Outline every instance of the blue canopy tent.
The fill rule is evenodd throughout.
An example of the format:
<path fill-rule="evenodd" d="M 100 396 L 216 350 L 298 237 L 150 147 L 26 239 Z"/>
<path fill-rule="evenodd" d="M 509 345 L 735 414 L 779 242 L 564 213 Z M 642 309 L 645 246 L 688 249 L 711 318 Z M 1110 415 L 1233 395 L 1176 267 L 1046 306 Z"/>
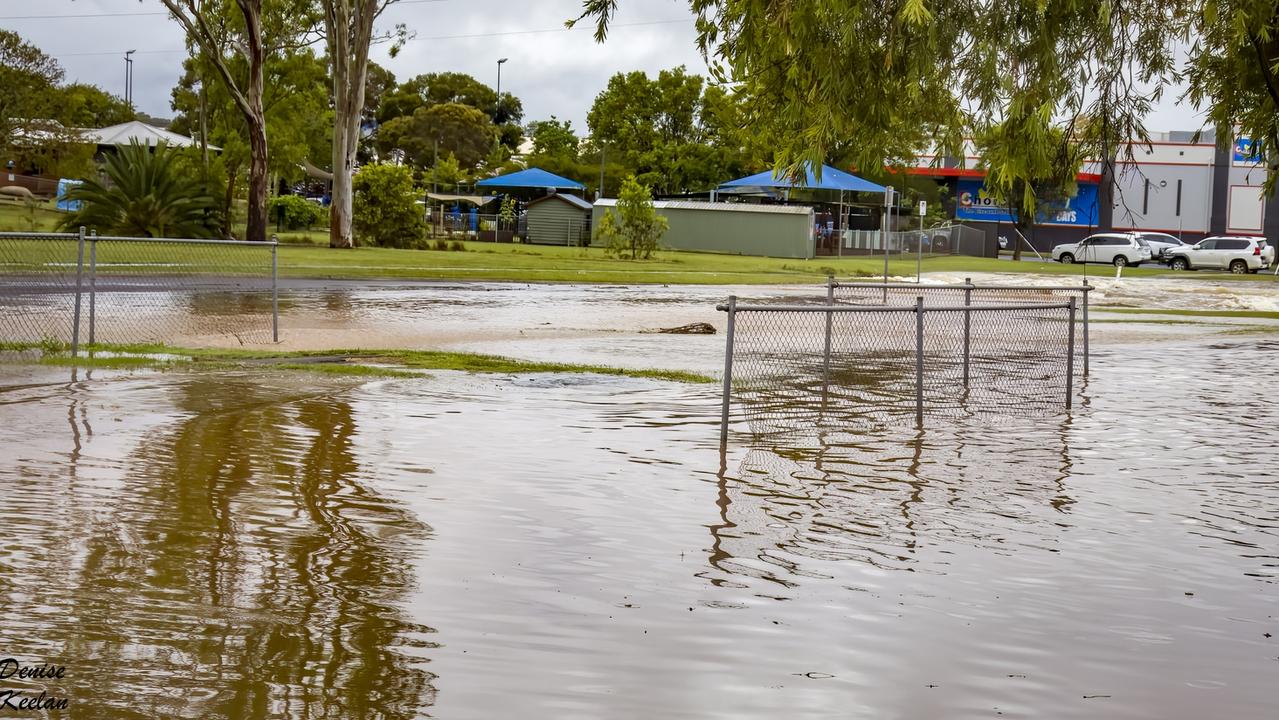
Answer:
<path fill-rule="evenodd" d="M 812 166 L 806 167 L 806 178 L 795 180 L 775 174 L 772 170 L 766 171 L 721 184 L 712 195 L 712 201 L 717 194 L 762 195 L 776 196 L 776 190 L 782 190 L 785 198 L 789 200 L 790 190 L 796 189 L 838 192 L 838 226 L 832 229 L 828 225 L 817 228 L 821 237 L 830 240 L 833 232 L 837 252 L 842 255 L 844 230 L 844 202 L 846 193 L 870 193 L 883 195 L 887 192 L 885 187 L 827 165 L 822 165 L 819 179 Z"/>
<path fill-rule="evenodd" d="M 475 184 L 479 187 L 494 188 L 537 188 L 551 190 L 585 190 L 585 186 L 581 183 L 559 176 L 539 168 L 529 168 L 524 170 L 479 181 Z"/>
<path fill-rule="evenodd" d="M 819 181 L 813 168 L 808 167 L 805 179 L 797 182 L 785 177 L 780 177 L 770 170 L 724 183 L 719 186 L 718 192 L 725 193 L 759 191 L 782 188 L 786 189 L 797 188 L 850 192 L 885 193 L 886 189 L 882 186 L 846 172 L 824 165 L 821 169 L 821 176 Z"/>

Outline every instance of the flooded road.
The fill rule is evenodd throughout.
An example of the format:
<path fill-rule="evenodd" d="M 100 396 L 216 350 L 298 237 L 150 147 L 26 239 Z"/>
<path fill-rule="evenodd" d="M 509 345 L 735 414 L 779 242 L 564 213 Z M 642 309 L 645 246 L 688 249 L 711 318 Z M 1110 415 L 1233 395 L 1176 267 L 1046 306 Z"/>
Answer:
<path fill-rule="evenodd" d="M 717 388 L 598 376 L 475 376 L 436 372 L 431 378 L 363 381 L 302 373 L 117 373 L 0 366 L 0 655 L 66 666 L 63 680 L 0 679 L 0 689 L 68 698 L 69 709 L 53 718 L 316 718 L 825 718 L 1263 718 L 1272 716 L 1279 659 L 1279 493 L 1273 437 L 1279 411 L 1259 393 L 1279 343 L 1242 337 L 1214 345 L 1201 341 L 1105 347 L 1074 414 L 1009 425 L 956 424 L 930 429 L 798 435 L 758 445 L 739 421 L 723 456 L 718 445 Z"/>

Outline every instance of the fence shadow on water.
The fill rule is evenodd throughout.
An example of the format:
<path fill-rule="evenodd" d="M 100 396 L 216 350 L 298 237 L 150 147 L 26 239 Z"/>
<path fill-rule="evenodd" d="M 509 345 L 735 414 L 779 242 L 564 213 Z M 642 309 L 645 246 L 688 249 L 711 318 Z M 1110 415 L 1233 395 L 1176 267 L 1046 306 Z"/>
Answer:
<path fill-rule="evenodd" d="M 65 342 L 74 348 L 93 343 L 161 343 L 225 341 L 232 338 L 240 344 L 270 343 L 278 339 L 276 243 L 120 237 L 101 237 L 82 233 L 0 233 L 0 341 L 15 343 Z"/>

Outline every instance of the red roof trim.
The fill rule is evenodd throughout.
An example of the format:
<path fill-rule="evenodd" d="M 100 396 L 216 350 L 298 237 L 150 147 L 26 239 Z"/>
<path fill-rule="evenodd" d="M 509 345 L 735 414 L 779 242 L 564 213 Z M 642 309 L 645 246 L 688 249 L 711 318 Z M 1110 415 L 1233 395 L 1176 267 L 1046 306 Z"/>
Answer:
<path fill-rule="evenodd" d="M 986 175 L 985 171 L 978 169 L 956 168 L 910 167 L 905 169 L 906 174 L 934 177 L 949 177 L 982 178 Z M 1097 183 L 1101 182 L 1101 175 L 1094 173 L 1078 173 L 1076 178 L 1080 181 Z"/>

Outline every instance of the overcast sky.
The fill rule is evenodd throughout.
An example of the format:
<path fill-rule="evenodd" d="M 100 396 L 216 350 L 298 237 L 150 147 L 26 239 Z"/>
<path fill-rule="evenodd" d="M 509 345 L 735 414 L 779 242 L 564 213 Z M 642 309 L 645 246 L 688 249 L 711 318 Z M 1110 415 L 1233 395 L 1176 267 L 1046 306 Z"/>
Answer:
<path fill-rule="evenodd" d="M 386 56 L 386 47 L 374 49 L 374 60 L 392 70 L 400 81 L 421 73 L 444 71 L 466 72 L 491 85 L 496 83 L 496 59 L 508 56 L 501 75 L 502 88 L 522 98 L 527 120 L 545 119 L 552 115 L 571 120 L 579 134 L 585 134 L 585 117 L 593 100 L 614 73 L 639 69 L 651 73 L 684 63 L 694 72 L 705 72 L 705 65 L 694 45 L 695 33 L 687 0 L 624 0 L 607 43 L 595 44 L 587 27 L 564 31 L 563 22 L 580 12 L 581 0 L 403 0 L 386 11 L 382 25 L 406 24 L 416 35 L 394 60 Z M 170 118 L 170 91 L 177 80 L 184 55 L 182 32 L 157 0 L 0 0 L 0 26 L 15 31 L 61 62 L 69 81 L 89 82 L 121 96 L 124 90 L 124 51 L 134 48 L 134 101 L 143 112 Z M 1197 129 L 1200 116 L 1176 105 L 1173 91 L 1147 120 L 1150 130 Z"/>

